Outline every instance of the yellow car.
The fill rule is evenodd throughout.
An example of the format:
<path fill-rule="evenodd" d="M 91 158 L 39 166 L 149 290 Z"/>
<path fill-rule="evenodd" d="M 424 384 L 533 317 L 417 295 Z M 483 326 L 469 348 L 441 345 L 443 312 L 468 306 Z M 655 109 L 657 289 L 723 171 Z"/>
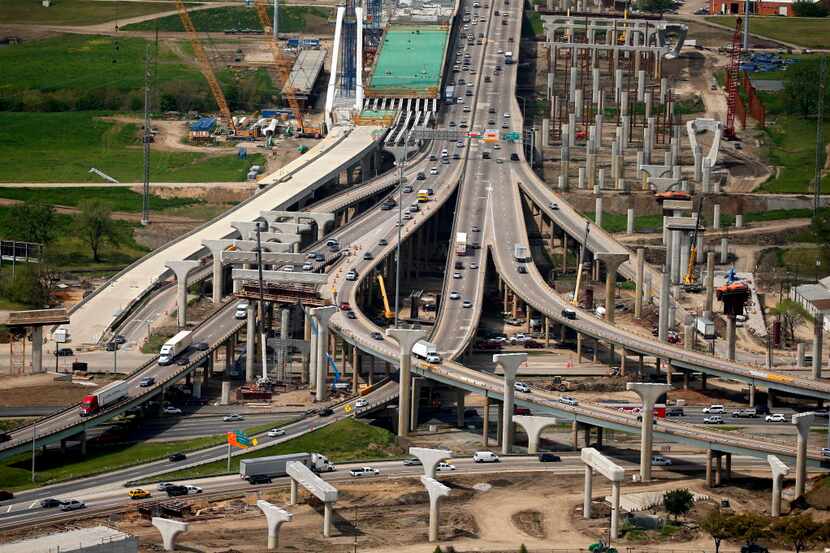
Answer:
<path fill-rule="evenodd" d="M 138 488 L 140 489 L 134 489 L 129 491 L 129 497 L 132 499 L 142 499 L 150 497 L 152 495 L 148 491 Z"/>

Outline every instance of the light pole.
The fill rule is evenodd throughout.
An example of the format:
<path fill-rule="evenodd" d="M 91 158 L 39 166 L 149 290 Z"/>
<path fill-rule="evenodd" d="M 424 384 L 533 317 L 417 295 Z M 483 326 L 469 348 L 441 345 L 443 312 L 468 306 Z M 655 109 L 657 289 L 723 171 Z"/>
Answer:
<path fill-rule="evenodd" d="M 262 365 L 262 382 L 267 381 L 267 355 L 266 332 L 264 313 L 264 295 L 263 272 L 261 237 L 261 232 L 267 230 L 267 223 L 261 220 L 256 222 L 256 252 L 258 271 L 259 305 L 259 321 L 261 345 Z"/>
<path fill-rule="evenodd" d="M 404 142 L 402 158 L 397 162 L 399 167 L 398 206 L 397 236 L 396 253 L 396 260 L 394 316 L 394 327 L 399 328 L 400 278 L 401 251 L 402 231 L 402 215 L 404 168 L 406 163 L 412 131 L 412 129 L 408 130 Z"/>

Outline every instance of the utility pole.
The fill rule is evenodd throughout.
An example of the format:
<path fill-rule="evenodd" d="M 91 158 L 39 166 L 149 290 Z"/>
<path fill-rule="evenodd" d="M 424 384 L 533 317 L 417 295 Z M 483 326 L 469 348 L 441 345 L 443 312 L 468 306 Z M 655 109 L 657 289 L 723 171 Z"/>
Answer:
<path fill-rule="evenodd" d="M 150 118 L 149 114 L 150 106 L 151 78 L 150 65 L 150 45 L 148 44 L 145 51 L 144 76 L 144 121 L 143 144 L 143 172 L 144 176 L 143 191 L 143 200 L 141 224 L 145 225 L 149 224 L 149 190 L 150 168 L 149 162 L 150 144 L 152 137 L 150 126 Z"/>
<path fill-rule="evenodd" d="M 750 0 L 744 0 L 745 2 L 744 32 L 743 35 L 743 51 L 748 53 L 748 44 L 750 28 Z"/>
<path fill-rule="evenodd" d="M 820 62 L 819 81 L 818 107 L 817 112 L 816 135 L 815 179 L 814 200 L 814 223 L 817 218 L 820 206 L 822 161 L 824 148 L 823 143 L 823 114 L 825 90 L 827 79 L 827 57 L 822 57 Z"/>
<path fill-rule="evenodd" d="M 278 0 L 274 0 L 273 13 L 273 36 L 275 43 L 278 39 L 278 31 L 279 27 L 278 25 L 279 17 L 278 4 Z"/>

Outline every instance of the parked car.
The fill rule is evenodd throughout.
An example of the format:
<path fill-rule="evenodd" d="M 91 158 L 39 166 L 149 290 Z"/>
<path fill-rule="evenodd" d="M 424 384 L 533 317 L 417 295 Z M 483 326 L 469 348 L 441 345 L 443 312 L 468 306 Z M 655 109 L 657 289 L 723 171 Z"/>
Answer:
<path fill-rule="evenodd" d="M 374 476 L 380 474 L 380 472 L 378 469 L 368 466 L 352 469 L 349 472 L 352 477 L 361 477 Z"/>

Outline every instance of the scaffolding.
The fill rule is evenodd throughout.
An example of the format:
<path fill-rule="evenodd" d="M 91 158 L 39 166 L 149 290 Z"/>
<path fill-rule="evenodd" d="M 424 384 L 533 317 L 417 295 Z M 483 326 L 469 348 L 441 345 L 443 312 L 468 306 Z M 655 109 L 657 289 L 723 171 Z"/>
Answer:
<path fill-rule="evenodd" d="M 382 0 L 367 0 L 367 4 L 366 24 L 364 27 L 364 34 L 366 45 L 366 51 L 376 51 L 379 45 L 382 32 Z"/>
<path fill-rule="evenodd" d="M 343 20 L 343 25 L 341 38 L 340 61 L 341 74 L 340 83 L 341 95 L 348 97 L 354 95 L 356 88 L 356 63 L 357 41 L 357 23 L 355 9 L 354 0 L 348 0 Z"/>

